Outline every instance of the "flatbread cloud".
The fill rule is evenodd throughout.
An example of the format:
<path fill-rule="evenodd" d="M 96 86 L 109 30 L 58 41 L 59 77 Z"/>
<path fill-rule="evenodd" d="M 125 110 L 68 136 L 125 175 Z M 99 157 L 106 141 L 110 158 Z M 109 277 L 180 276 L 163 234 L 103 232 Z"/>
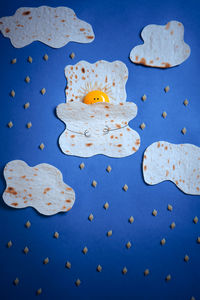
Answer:
<path fill-rule="evenodd" d="M 69 211 L 72 207 L 75 201 L 75 194 L 72 188 L 63 182 L 62 173 L 58 169 L 51 165 L 43 163 L 38 165 L 34 167 L 30 167 L 23 161 L 19 160 L 15 160 L 9 162 L 4 169 L 4 175 L 7 185 L 5 190 L 3 194 L 3 199 L 6 204 L 11 207 L 16 208 L 24 208 L 30 206 L 36 209 L 40 213 L 44 215 L 53 215 L 59 212 L 64 212 Z"/>
<path fill-rule="evenodd" d="M 4 17 L 0 18 L 0 30 L 4 36 L 10 38 L 12 45 L 17 48 L 20 48 L 30 44 L 34 41 L 39 41 L 49 46 L 54 48 L 58 48 L 62 47 L 71 41 L 82 43 L 91 43 L 94 39 L 94 33 L 91 25 L 82 20 L 78 19 L 74 11 L 67 7 L 59 7 L 55 8 L 46 6 L 41 6 L 35 8 L 27 7 L 23 7 L 18 9 L 13 16 Z"/>
<path fill-rule="evenodd" d="M 129 121 L 137 116 L 137 106 L 131 102 L 126 102 L 126 92 L 125 88 L 128 77 L 128 70 L 125 64 L 119 61 L 109 62 L 101 60 L 91 64 L 85 61 L 81 61 L 74 66 L 68 65 L 65 69 L 65 75 L 67 80 L 66 97 L 66 102 L 57 106 L 57 116 L 65 123 L 66 128 L 59 138 L 59 144 L 64 154 L 84 157 L 89 157 L 98 154 L 103 154 L 112 157 L 124 157 L 134 153 L 140 148 L 140 138 L 139 134 L 128 126 Z M 87 104 L 83 103 L 85 97 L 89 92 L 98 91 L 105 93 L 109 98 L 109 102 L 99 102 L 91 104 Z"/>
<path fill-rule="evenodd" d="M 162 26 L 158 25 L 149 25 L 145 27 L 142 31 L 141 36 L 144 41 L 144 44 L 134 47 L 131 51 L 130 56 L 130 60 L 134 63 L 152 67 L 165 68 L 169 68 L 180 64 L 186 60 L 190 55 L 190 47 L 184 41 L 184 28 L 183 24 L 177 21 L 169 21 L 166 25 Z"/>
<path fill-rule="evenodd" d="M 166 180 L 169 180 L 175 183 L 178 188 L 187 194 L 196 195 L 200 195 L 200 148 L 194 145 L 190 144 L 174 144 L 163 141 L 159 141 L 152 144 L 145 150 L 143 158 L 143 174 L 145 182 L 151 185 L 157 184 Z"/>

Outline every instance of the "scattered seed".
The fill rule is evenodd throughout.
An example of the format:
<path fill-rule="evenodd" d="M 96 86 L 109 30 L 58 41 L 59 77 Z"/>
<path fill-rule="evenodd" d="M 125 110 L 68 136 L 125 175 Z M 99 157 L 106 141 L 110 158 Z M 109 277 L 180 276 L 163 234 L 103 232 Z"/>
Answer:
<path fill-rule="evenodd" d="M 149 274 L 149 269 L 146 269 L 144 272 L 144 276 L 150 275 Z"/>
<path fill-rule="evenodd" d="M 75 58 L 75 53 L 73 51 L 70 55 L 70 58 L 73 59 Z"/>
<path fill-rule="evenodd" d="M 13 245 L 11 240 L 7 243 L 7 247 L 9 248 L 13 247 L 11 246 Z"/>
<path fill-rule="evenodd" d="M 92 182 L 92 186 L 95 187 L 97 186 L 97 183 L 94 179 Z"/>
<path fill-rule="evenodd" d="M 195 218 L 194 217 L 193 221 L 196 225 L 198 222 L 198 217 L 196 215 Z"/>
<path fill-rule="evenodd" d="M 200 244 L 200 236 L 198 237 L 197 238 L 197 243 Z"/>
<path fill-rule="evenodd" d="M 170 281 L 171 280 L 171 276 L 172 275 L 168 274 L 165 279 L 166 281 Z"/>
<path fill-rule="evenodd" d="M 128 271 L 126 267 L 125 266 L 122 270 L 122 274 L 124 274 L 125 275 Z"/>
<path fill-rule="evenodd" d="M 86 165 L 82 162 L 79 166 L 80 169 L 82 170 L 85 166 Z"/>
<path fill-rule="evenodd" d="M 186 98 L 183 103 L 184 103 L 185 106 L 187 106 L 189 102 L 188 101 Z"/>
<path fill-rule="evenodd" d="M 28 129 L 32 127 L 32 123 L 30 122 L 28 122 L 26 126 L 27 126 Z"/>
<path fill-rule="evenodd" d="M 37 295 L 40 295 L 42 293 L 42 289 L 40 287 L 36 292 Z"/>
<path fill-rule="evenodd" d="M 102 271 L 102 266 L 100 265 L 97 266 L 97 271 L 100 272 Z"/>
<path fill-rule="evenodd" d="M 123 190 L 126 191 L 128 190 L 128 185 L 125 184 L 123 187 Z"/>
<path fill-rule="evenodd" d="M 152 213 L 153 216 L 157 216 L 157 210 L 154 209 Z"/>
<path fill-rule="evenodd" d="M 146 126 L 145 123 L 142 123 L 140 126 L 140 127 L 143 131 Z"/>
<path fill-rule="evenodd" d="M 132 246 L 130 240 L 128 243 L 127 241 L 126 248 L 128 249 L 132 248 L 130 247 Z"/>
<path fill-rule="evenodd" d="M 162 113 L 162 117 L 165 118 L 166 118 L 167 114 L 165 111 Z"/>
<path fill-rule="evenodd" d="M 49 263 L 49 258 L 47 257 L 43 260 L 43 264 L 45 264 L 45 265 Z"/>
<path fill-rule="evenodd" d="M 187 130 L 186 130 L 185 126 L 181 131 L 183 135 L 184 134 L 185 135 Z"/>
<path fill-rule="evenodd" d="M 39 146 L 40 149 L 43 150 L 45 146 L 42 142 Z"/>
<path fill-rule="evenodd" d="M 173 209 L 172 205 L 168 204 L 167 209 L 170 211 L 174 210 Z"/>
<path fill-rule="evenodd" d="M 16 287 L 19 283 L 19 279 L 17 277 L 13 282 L 13 283 Z"/>
<path fill-rule="evenodd" d="M 16 91 L 12 90 L 11 89 L 10 96 L 14 98 L 15 96 L 15 92 Z"/>
<path fill-rule="evenodd" d="M 7 125 L 10 129 L 11 128 L 13 127 L 13 124 L 11 120 Z"/>
<path fill-rule="evenodd" d="M 29 248 L 26 246 L 23 250 L 23 251 L 26 255 L 29 251 Z"/>
<path fill-rule="evenodd" d="M 109 203 L 107 201 L 104 205 L 104 209 L 106 209 L 106 211 L 109 207 Z"/>
<path fill-rule="evenodd" d="M 195 297 L 192 296 L 190 300 L 196 300 Z"/>
<path fill-rule="evenodd" d="M 189 260 L 189 256 L 187 255 L 185 255 L 184 260 L 186 262 L 190 261 Z"/>
<path fill-rule="evenodd" d="M 28 62 L 31 63 L 33 62 L 33 60 L 31 56 L 30 55 L 27 59 Z"/>
<path fill-rule="evenodd" d="M 48 59 L 48 55 L 46 53 L 43 57 L 43 58 L 46 62 Z"/>
<path fill-rule="evenodd" d="M 134 219 L 132 215 L 129 219 L 129 223 L 131 223 L 131 225 L 134 221 Z"/>
<path fill-rule="evenodd" d="M 15 58 L 11 60 L 11 64 L 15 64 L 17 61 L 17 59 Z"/>
<path fill-rule="evenodd" d="M 164 237 L 160 242 L 161 245 L 165 245 L 166 241 Z"/>
<path fill-rule="evenodd" d="M 170 89 L 169 85 L 168 87 L 167 85 L 164 89 L 165 92 L 167 93 Z"/>
<path fill-rule="evenodd" d="M 26 76 L 25 81 L 27 83 L 31 82 L 30 81 L 30 77 L 28 76 Z"/>
<path fill-rule="evenodd" d="M 77 279 L 75 283 L 77 287 L 81 284 L 81 283 L 80 279 Z"/>
<path fill-rule="evenodd" d="M 170 228 L 173 229 L 176 227 L 175 221 L 174 223 L 173 221 L 170 225 Z"/>
<path fill-rule="evenodd" d="M 65 265 L 66 268 L 71 269 L 71 264 L 68 260 Z"/>
<path fill-rule="evenodd" d="M 54 233 L 54 238 L 58 239 L 59 237 L 59 233 L 57 232 Z"/>
<path fill-rule="evenodd" d="M 27 221 L 25 224 L 26 228 L 30 228 L 31 224 L 30 221 Z"/>
<path fill-rule="evenodd" d="M 29 102 L 28 102 L 24 104 L 24 107 L 25 109 L 29 108 L 30 104 Z"/>
<path fill-rule="evenodd" d="M 108 165 L 106 169 L 107 172 L 110 173 L 112 169 L 110 165 Z"/>
<path fill-rule="evenodd" d="M 46 89 L 44 88 L 42 88 L 40 92 L 43 96 L 46 92 Z"/>
<path fill-rule="evenodd" d="M 93 214 L 90 214 L 88 218 L 91 222 L 94 218 Z"/>
<path fill-rule="evenodd" d="M 146 101 L 147 97 L 145 94 L 141 97 L 142 101 Z"/>
<path fill-rule="evenodd" d="M 112 230 L 111 230 L 107 232 L 107 235 L 108 237 L 112 236 Z"/>
<path fill-rule="evenodd" d="M 89 249 L 85 246 L 82 251 L 84 254 L 87 254 L 88 250 Z"/>

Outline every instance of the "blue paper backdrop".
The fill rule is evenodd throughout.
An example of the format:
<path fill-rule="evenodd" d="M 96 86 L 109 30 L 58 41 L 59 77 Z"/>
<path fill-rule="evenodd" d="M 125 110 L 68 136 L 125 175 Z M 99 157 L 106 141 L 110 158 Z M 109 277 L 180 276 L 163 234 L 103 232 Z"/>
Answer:
<path fill-rule="evenodd" d="M 190 143 L 200 146 L 200 123 L 199 116 L 200 104 L 199 75 L 200 61 L 199 57 L 200 41 L 200 2 L 192 0 L 188 1 L 175 0 L 161 1 L 154 0 L 132 1 L 107 0 L 97 1 L 86 0 L 60 1 L 11 0 L 0 3 L 0 16 L 12 15 L 18 7 L 47 5 L 52 6 L 67 6 L 74 9 L 78 17 L 92 24 L 96 37 L 91 44 L 70 43 L 61 49 L 53 49 L 37 41 L 21 49 L 14 49 L 9 40 L 0 35 L 1 92 L 0 96 L 1 164 L 1 174 L 6 163 L 15 159 L 22 159 L 32 166 L 44 162 L 54 165 L 63 173 L 64 181 L 76 190 L 76 201 L 72 210 L 68 213 L 49 217 L 41 216 L 32 208 L 18 210 L 7 207 L 1 198 L 0 207 L 0 299 L 35 299 L 37 289 L 42 287 L 41 299 L 84 299 L 189 300 L 193 297 L 200 300 L 200 245 L 196 241 L 200 233 L 200 222 L 193 224 L 193 218 L 200 215 L 200 197 L 185 195 L 172 182 L 166 182 L 153 186 L 147 186 L 143 180 L 141 170 L 142 155 L 146 147 L 155 141 L 164 140 L 175 143 Z M 137 153 L 127 158 L 117 159 L 99 155 L 87 159 L 64 155 L 58 147 L 58 138 L 64 129 L 64 125 L 55 115 L 56 106 L 65 101 L 64 89 L 66 85 L 63 68 L 68 64 L 75 64 L 81 59 L 92 63 L 100 59 L 111 61 L 120 60 L 126 64 L 129 70 L 129 77 L 126 88 L 127 92 L 127 100 L 135 102 L 138 107 L 138 116 L 129 123 L 141 135 L 141 147 Z M 136 45 L 142 43 L 140 36 L 141 29 L 148 24 L 165 24 L 171 20 L 181 21 L 185 27 L 185 40 L 191 47 L 191 57 L 178 67 L 163 70 L 134 65 L 128 58 L 131 49 Z M 0 194 L 5 190 L 5 181 L 1 175 Z M 10 89 L 15 89 L 16 94 L 15 98 L 9 97 Z M 17 276 L 20 280 L 19 285 L 15 287 L 12 282 Z M 70 261 L 72 265 L 71 271 L 65 268 L 66 261 Z M 25 124 L 30 121 L 34 124 L 31 129 L 27 129 Z M 22 105 L 29 101 L 31 105 L 26 111 Z M 5 244 L 10 240 L 14 244 L 9 250 Z M 26 245 L 31 251 L 26 255 L 22 251 Z M 74 60 L 69 59 L 70 52 L 75 52 L 76 56 Z M 99 183 L 96 188 L 91 187 L 92 179 Z M 91 212 L 95 217 L 91 223 L 87 218 Z M 28 230 L 24 225 L 28 219 L 32 225 Z M 135 220 L 133 224 L 128 223 L 128 218 L 132 215 Z M 142 274 L 147 267 L 150 271 L 149 277 Z M 108 211 L 102 207 L 106 201 L 110 205 Z M 60 233 L 59 239 L 52 238 L 55 231 Z M 43 266 L 43 260 L 49 256 L 49 264 Z M 80 162 L 85 162 L 85 169 L 79 170 Z M 99 263 L 102 267 L 102 273 L 97 272 L 96 268 Z M 28 75 L 32 81 L 28 84 L 23 80 Z M 11 120 L 14 125 L 10 130 L 6 124 Z M 139 126 L 143 121 L 147 127 L 142 131 Z M 126 193 L 121 189 L 125 183 L 129 188 Z M 129 240 L 133 246 L 128 250 L 125 245 Z M 189 101 L 187 108 L 182 104 L 186 97 Z M 108 230 L 112 230 L 113 234 L 109 239 L 106 235 Z M 85 256 L 81 251 L 87 245 L 88 252 Z M 75 282 L 79 277 L 82 285 L 76 287 Z M 147 95 L 146 103 L 140 100 L 143 94 Z M 45 148 L 42 152 L 38 147 L 43 141 Z M 113 170 L 107 174 L 106 169 L 108 163 Z M 17 57 L 17 64 L 10 64 L 10 60 Z M 44 86 L 47 91 L 43 97 L 40 91 Z M 128 271 L 125 276 L 121 272 L 125 265 Z M 161 115 L 163 111 L 167 111 L 167 118 L 163 119 Z M 171 222 L 176 222 L 175 230 L 170 229 Z M 27 62 L 28 55 L 34 59 L 32 64 Z M 170 85 L 170 91 L 166 94 L 163 88 Z M 168 203 L 174 207 L 172 212 L 167 210 Z M 152 216 L 153 208 L 158 211 L 157 217 Z M 171 281 L 166 282 L 165 277 L 171 273 Z M 42 60 L 45 53 L 50 57 L 48 61 Z M 184 135 L 180 132 L 184 126 L 188 132 Z M 167 243 L 161 247 L 160 242 L 163 237 Z M 183 262 L 186 254 L 191 258 L 188 262 Z"/>

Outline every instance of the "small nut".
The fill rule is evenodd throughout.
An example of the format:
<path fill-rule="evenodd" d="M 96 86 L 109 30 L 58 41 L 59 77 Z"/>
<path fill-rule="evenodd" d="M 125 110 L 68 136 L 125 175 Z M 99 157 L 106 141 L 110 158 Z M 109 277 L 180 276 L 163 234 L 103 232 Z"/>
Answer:
<path fill-rule="evenodd" d="M 187 106 L 189 102 L 188 101 L 186 98 L 183 103 L 184 103 L 185 106 Z"/>
<path fill-rule="evenodd" d="M 59 237 L 59 233 L 57 232 L 54 233 L 54 238 L 58 239 Z"/>
<path fill-rule="evenodd" d="M 26 228 L 30 228 L 31 224 L 30 221 L 27 221 L 25 224 Z"/>
<path fill-rule="evenodd" d="M 75 53 L 73 51 L 70 55 L 70 58 L 73 59 L 75 58 Z"/>
<path fill-rule="evenodd" d="M 29 123 L 28 121 L 27 126 L 28 129 L 32 127 L 32 123 L 30 121 Z"/>
<path fill-rule="evenodd" d="M 85 166 L 86 165 L 82 162 L 79 166 L 80 169 L 82 170 Z"/>
<path fill-rule="evenodd" d="M 95 187 L 97 186 L 97 183 L 94 179 L 92 182 L 92 186 Z"/>
<path fill-rule="evenodd" d="M 157 210 L 154 209 L 152 213 L 153 216 L 157 216 Z"/>
<path fill-rule="evenodd" d="M 13 124 L 11 120 L 7 125 L 10 129 L 11 128 L 13 127 Z"/>
<path fill-rule="evenodd" d="M 110 173 L 112 169 L 110 165 L 108 165 L 106 169 L 107 172 Z"/>
<path fill-rule="evenodd" d="M 128 271 L 126 267 L 125 266 L 122 270 L 122 274 L 124 274 L 125 275 Z"/>
<path fill-rule="evenodd" d="M 142 101 L 146 101 L 147 97 L 145 94 L 141 97 Z"/>
<path fill-rule="evenodd" d="M 48 59 L 48 55 L 46 53 L 43 57 L 43 58 L 46 62 Z"/>
<path fill-rule="evenodd" d="M 160 242 L 161 245 L 165 245 L 166 241 L 166 239 L 164 237 Z"/>
<path fill-rule="evenodd" d="M 104 209 L 106 209 L 106 211 L 109 207 L 109 203 L 107 201 L 104 205 Z"/>
<path fill-rule="evenodd" d="M 170 89 L 169 85 L 168 87 L 167 85 L 164 89 L 165 92 L 167 93 Z"/>
<path fill-rule="evenodd" d="M 129 223 L 131 223 L 131 225 L 134 221 L 134 219 L 132 215 L 129 219 Z"/>
<path fill-rule="evenodd" d="M 123 190 L 126 191 L 128 190 L 128 185 L 126 183 L 123 187 Z"/>
<path fill-rule="evenodd" d="M 24 104 L 24 107 L 25 109 L 29 108 L 30 104 L 29 102 L 28 102 Z"/>
<path fill-rule="evenodd" d="M 93 214 L 90 214 L 88 218 L 91 222 L 94 218 Z"/>
<path fill-rule="evenodd" d="M 33 62 L 33 60 L 31 56 L 30 55 L 27 59 L 28 62 L 31 63 Z"/>
<path fill-rule="evenodd" d="M 165 118 L 166 118 L 167 114 L 165 111 L 162 113 L 162 117 Z"/>
<path fill-rule="evenodd" d="M 66 268 L 71 269 L 71 264 L 68 260 L 65 265 Z"/>
<path fill-rule="evenodd" d="M 108 237 L 112 236 L 112 230 L 111 230 L 107 232 L 107 235 Z"/>
<path fill-rule="evenodd" d="M 102 266 L 100 265 L 97 266 L 97 271 L 100 272 L 102 271 Z"/>
<path fill-rule="evenodd" d="M 77 287 L 81 284 L 81 283 L 80 279 L 77 279 L 75 283 Z"/>
<path fill-rule="evenodd" d="M 17 59 L 15 58 L 11 60 L 11 64 L 15 64 L 17 61 Z"/>
<path fill-rule="evenodd" d="M 40 149 L 43 150 L 45 146 L 42 142 L 39 146 Z"/>
<path fill-rule="evenodd" d="M 145 123 L 142 123 L 140 126 L 141 129 L 144 130 L 146 126 Z"/>
<path fill-rule="evenodd" d="M 185 126 L 181 131 L 183 135 L 184 134 L 185 135 L 187 130 L 186 130 Z"/>
<path fill-rule="evenodd" d="M 40 91 L 40 92 L 43 96 L 46 92 L 46 89 L 44 88 L 43 87 Z"/>

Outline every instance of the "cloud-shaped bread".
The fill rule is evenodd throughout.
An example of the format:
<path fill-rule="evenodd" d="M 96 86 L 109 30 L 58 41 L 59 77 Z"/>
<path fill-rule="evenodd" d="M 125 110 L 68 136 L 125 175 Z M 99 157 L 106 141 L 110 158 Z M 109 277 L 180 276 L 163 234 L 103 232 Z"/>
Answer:
<path fill-rule="evenodd" d="M 98 154 L 103 154 L 112 157 L 124 157 L 134 153 L 140 148 L 140 137 L 137 132 L 133 130 L 128 126 L 128 122 L 136 116 L 137 112 L 137 106 L 133 103 L 130 102 L 115 104 L 101 102 L 89 105 L 79 102 L 70 102 L 58 105 L 57 110 L 57 116 L 66 124 L 66 128 L 59 138 L 59 143 L 62 150 L 65 154 L 83 157 L 89 157 Z"/>
<path fill-rule="evenodd" d="M 109 96 L 110 102 L 115 104 L 126 101 L 126 92 L 125 87 L 128 77 L 128 70 L 126 66 L 123 62 L 119 61 L 108 62 L 108 61 L 101 60 L 92 64 L 85 61 L 81 61 L 74 65 L 67 65 L 65 68 L 65 75 L 67 80 L 66 97 L 66 102 L 83 102 L 83 99 L 88 92 L 95 90 L 99 90 L 105 92 Z"/>
<path fill-rule="evenodd" d="M 0 30 L 4 36 L 10 38 L 12 45 L 17 48 L 20 48 L 32 43 L 34 41 L 39 41 L 49 46 L 54 48 L 58 48 L 62 47 L 71 41 L 83 43 L 87 43 L 92 42 L 94 38 L 94 34 L 91 25 L 77 18 L 76 14 L 72 9 L 65 7 L 59 7 L 55 8 L 46 6 L 42 6 L 35 8 L 27 7 L 23 7 L 18 9 L 13 16 L 4 17 L 0 18 Z"/>
<path fill-rule="evenodd" d="M 167 68 L 175 66 L 180 64 L 186 60 L 190 55 L 190 47 L 184 41 L 184 28 L 183 24 L 177 21 L 169 21 L 165 26 L 153 25 L 149 25 L 145 27 L 142 31 L 141 36 L 144 42 L 144 44 L 134 47 L 130 53 L 130 57 L 131 61 L 137 64 L 141 64 L 146 66 L 163 68 Z"/>
<path fill-rule="evenodd" d="M 165 180 L 169 180 L 175 183 L 178 188 L 187 194 L 196 195 L 200 195 L 200 148 L 194 145 L 190 144 L 174 144 L 163 141 L 159 141 L 152 144 L 145 150 L 143 160 L 143 174 L 145 182 L 151 185 L 157 184 Z"/>
<path fill-rule="evenodd" d="M 75 201 L 75 194 L 72 188 L 63 182 L 63 178 L 61 172 L 56 168 L 51 165 L 43 163 L 38 165 L 34 167 L 30 167 L 23 161 L 19 160 L 15 160 L 9 162 L 4 169 L 4 175 L 7 185 L 5 190 L 3 194 L 3 199 L 6 204 L 14 208 L 24 208 L 30 206 L 34 208 L 39 212 L 44 215 L 51 215 L 55 214 L 59 212 L 64 212 L 69 211 L 72 207 Z"/>

